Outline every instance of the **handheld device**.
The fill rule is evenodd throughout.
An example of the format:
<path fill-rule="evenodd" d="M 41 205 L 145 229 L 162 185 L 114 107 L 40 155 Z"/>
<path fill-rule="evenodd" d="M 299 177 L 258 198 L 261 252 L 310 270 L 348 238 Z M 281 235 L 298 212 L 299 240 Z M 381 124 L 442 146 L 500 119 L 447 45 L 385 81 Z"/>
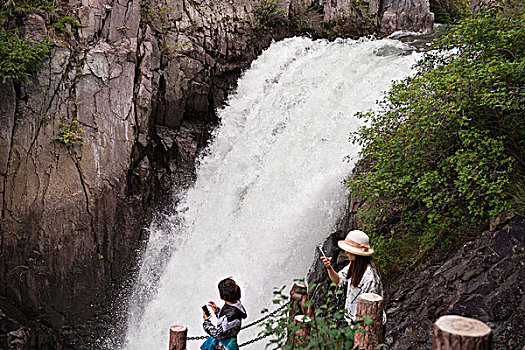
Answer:
<path fill-rule="evenodd" d="M 327 257 L 322 248 L 320 244 L 318 247 L 318 249 L 319 249 L 321 253 L 324 258 L 328 258 Z"/>
<path fill-rule="evenodd" d="M 210 317 L 211 315 L 209 311 L 207 306 L 205 304 L 204 306 L 203 304 L 202 309 L 207 317 Z"/>

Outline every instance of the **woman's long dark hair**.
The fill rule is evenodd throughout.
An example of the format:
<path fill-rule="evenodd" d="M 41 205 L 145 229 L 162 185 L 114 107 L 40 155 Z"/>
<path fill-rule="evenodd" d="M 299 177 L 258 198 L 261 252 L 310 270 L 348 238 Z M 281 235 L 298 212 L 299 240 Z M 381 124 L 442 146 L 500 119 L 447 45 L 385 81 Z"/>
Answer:
<path fill-rule="evenodd" d="M 368 266 L 368 265 L 372 263 L 372 256 L 365 256 L 355 255 L 355 261 L 351 262 L 347 276 L 347 279 L 351 278 L 351 287 L 357 287 L 361 281 L 362 278 Z"/>

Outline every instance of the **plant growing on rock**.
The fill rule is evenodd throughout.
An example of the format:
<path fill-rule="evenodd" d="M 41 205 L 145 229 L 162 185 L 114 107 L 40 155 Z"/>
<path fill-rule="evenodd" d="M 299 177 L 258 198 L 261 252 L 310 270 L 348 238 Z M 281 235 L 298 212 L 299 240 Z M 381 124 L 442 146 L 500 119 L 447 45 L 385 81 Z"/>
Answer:
<path fill-rule="evenodd" d="M 260 334 L 273 336 L 268 346 L 275 345 L 275 349 L 302 349 L 335 350 L 352 349 L 354 344 L 354 334 L 358 331 L 367 333 L 364 329 L 358 328 L 364 324 L 368 325 L 372 323 L 371 319 L 366 317 L 363 321 L 358 321 L 350 325 L 347 324 L 345 317 L 347 310 L 334 308 L 332 301 L 336 294 L 342 294 L 342 291 L 328 291 L 326 302 L 316 308 L 312 317 L 306 319 L 306 321 L 303 325 L 295 324 L 293 319 L 289 314 L 290 309 L 289 296 L 282 294 L 286 286 L 274 290 L 274 298 L 273 303 L 285 308 L 270 317 L 261 325 L 266 329 Z M 309 291 L 313 290 L 316 285 L 311 283 L 308 288 Z M 308 301 L 304 306 L 309 306 L 313 305 L 313 301 Z M 309 331 L 304 332 L 305 326 Z M 262 313 L 269 313 L 266 309 Z M 335 283 L 331 285 L 335 288 Z"/>
<path fill-rule="evenodd" d="M 415 245 L 420 252 L 435 245 L 441 246 L 477 230 L 495 216 L 512 206 L 511 184 L 525 176 L 525 36 L 525 12 L 521 4 L 504 9 L 494 7 L 462 22 L 447 36 L 434 46 L 437 51 L 430 52 L 416 67 L 416 75 L 392 86 L 377 112 L 362 113 L 357 116 L 370 122 L 353 135 L 354 140 L 363 146 L 361 166 L 367 169 L 355 173 L 344 182 L 351 193 L 367 201 L 360 215 L 364 224 L 376 237 L 376 245 L 383 245 L 383 259 L 379 256 L 383 268 L 395 257 L 400 244 Z M 388 231 L 381 231 L 385 219 L 396 215 L 401 223 L 392 230 L 406 232 L 405 242 Z"/>
<path fill-rule="evenodd" d="M 68 2 L 61 0 L 18 0 L 3 2 L 0 8 L 0 77 L 4 83 L 9 79 L 13 79 L 19 81 L 27 81 L 30 75 L 38 70 L 41 66 L 42 60 L 48 57 L 50 49 L 49 39 L 46 37 L 41 43 L 35 43 L 20 36 L 18 27 L 29 14 L 36 14 L 42 17 L 48 29 L 53 28 L 58 32 L 71 33 L 66 27 L 67 23 L 73 28 L 83 27 L 77 19 L 67 15 L 70 10 Z"/>
<path fill-rule="evenodd" d="M 59 124 L 59 134 L 53 137 L 51 141 L 62 143 L 67 146 L 68 149 L 72 149 L 74 146 L 82 143 L 82 133 L 81 135 L 82 129 L 78 125 L 78 120 L 74 119 L 69 123 L 65 118 L 61 118 Z"/>
<path fill-rule="evenodd" d="M 448 24 L 456 22 L 467 16 L 469 12 L 469 5 L 470 1 L 462 0 L 430 0 L 430 11 L 435 14 L 435 22 L 437 23 Z"/>
<path fill-rule="evenodd" d="M 254 12 L 255 20 L 253 24 L 252 23 L 252 28 L 255 33 L 268 33 L 273 34 L 274 29 L 278 27 L 284 26 L 287 22 L 286 15 L 286 11 L 282 8 L 280 6 L 279 2 L 275 0 L 260 0 L 254 7 Z"/>
<path fill-rule="evenodd" d="M 18 30 L 14 29 L 9 31 L 0 27 L 0 77 L 3 83 L 10 79 L 21 81 L 28 81 L 30 75 L 39 69 L 42 61 L 49 53 L 50 47 L 47 39 L 39 44 L 34 43 L 28 40 L 25 40 L 19 36 Z"/>
<path fill-rule="evenodd" d="M 61 18 L 55 23 L 52 25 L 59 31 L 70 35 L 74 34 L 66 27 L 66 24 L 68 24 L 74 29 L 86 27 L 79 22 L 79 20 L 73 17 L 69 16 L 66 16 Z"/>

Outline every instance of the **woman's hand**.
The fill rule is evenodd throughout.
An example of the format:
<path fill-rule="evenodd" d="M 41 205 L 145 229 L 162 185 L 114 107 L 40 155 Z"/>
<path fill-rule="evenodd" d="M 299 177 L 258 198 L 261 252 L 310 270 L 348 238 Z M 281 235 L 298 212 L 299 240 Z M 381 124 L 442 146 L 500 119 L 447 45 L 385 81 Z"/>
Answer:
<path fill-rule="evenodd" d="M 205 312 L 203 310 L 203 320 L 208 320 L 211 316 L 210 317 L 206 316 Z"/>
<path fill-rule="evenodd" d="M 209 301 L 208 304 L 208 306 L 209 304 L 215 314 L 219 311 L 219 309 L 216 305 L 214 301 Z"/>
<path fill-rule="evenodd" d="M 333 257 L 328 257 L 326 258 L 322 256 L 320 258 L 327 269 L 328 274 L 333 283 L 339 284 L 339 277 L 338 273 L 334 270 L 331 264 L 332 258 Z"/>
<path fill-rule="evenodd" d="M 332 261 L 332 257 L 324 258 L 326 257 L 321 256 L 320 258 L 323 262 L 323 263 L 327 269 L 328 269 L 332 268 L 331 261 Z"/>

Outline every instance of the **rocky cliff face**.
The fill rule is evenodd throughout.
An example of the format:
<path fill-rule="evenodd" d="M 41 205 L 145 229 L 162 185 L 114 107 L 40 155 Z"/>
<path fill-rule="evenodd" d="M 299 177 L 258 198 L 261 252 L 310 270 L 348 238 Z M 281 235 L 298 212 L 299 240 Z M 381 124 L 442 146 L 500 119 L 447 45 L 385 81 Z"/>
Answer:
<path fill-rule="evenodd" d="M 194 158 L 209 137 L 210 128 L 217 122 L 214 111 L 220 105 L 240 74 L 271 40 L 306 32 L 314 36 L 357 35 L 373 32 L 387 34 L 397 29 L 430 30 L 433 18 L 427 0 L 318 0 L 246 1 L 171 0 L 76 0 L 69 2 L 71 14 L 83 24 L 70 38 L 55 38 L 50 58 L 28 84 L 9 81 L 0 85 L 0 179 L 1 209 L 0 308 L 5 312 L 0 315 L 4 336 L 0 337 L 0 347 L 13 348 L 20 346 L 81 349 L 95 346 L 88 342 L 118 323 L 118 318 L 112 317 L 111 308 L 136 265 L 137 252 L 145 238 L 142 228 L 150 221 L 151 211 L 161 200 L 170 197 L 171 187 L 182 188 L 192 181 Z M 45 20 L 36 13 L 24 18 L 22 29 L 26 36 L 38 41 L 48 34 Z M 82 138 L 82 143 L 68 143 L 67 137 Z"/>
<path fill-rule="evenodd" d="M 432 347 L 431 339 L 433 322 L 442 315 L 453 314 L 477 319 L 486 323 L 494 331 L 494 349 L 522 349 L 525 345 L 525 324 L 522 319 L 525 314 L 525 218 L 516 216 L 499 224 L 483 234 L 480 238 L 467 244 L 455 254 L 444 261 L 437 259 L 424 263 L 401 280 L 393 281 L 386 286 L 385 292 L 388 305 L 387 312 L 389 320 L 387 339 L 394 349 L 406 349 L 411 348 L 428 349 Z"/>
<path fill-rule="evenodd" d="M 433 323 L 442 315 L 459 315 L 484 321 L 494 332 L 494 349 L 523 349 L 525 345 L 525 326 L 523 319 L 525 312 L 525 218 L 507 213 L 496 220 L 489 231 L 484 232 L 479 238 L 468 243 L 449 256 L 427 256 L 416 268 L 401 278 L 393 278 L 384 282 L 386 312 L 388 320 L 385 342 L 393 349 L 432 349 Z M 338 271 L 349 262 L 341 256 L 336 242 L 345 238 L 345 232 L 360 226 L 355 220 L 356 202 L 351 202 L 349 211 L 336 232 L 330 234 L 324 243 L 323 250 L 330 256 L 337 257 L 334 268 Z M 310 293 L 310 298 L 320 305 L 326 301 L 325 294 L 330 284 L 324 265 L 320 262 L 318 253 L 308 275 L 308 283 L 316 283 L 317 287 Z M 337 307 L 344 308 L 344 297 L 334 299 Z"/>

